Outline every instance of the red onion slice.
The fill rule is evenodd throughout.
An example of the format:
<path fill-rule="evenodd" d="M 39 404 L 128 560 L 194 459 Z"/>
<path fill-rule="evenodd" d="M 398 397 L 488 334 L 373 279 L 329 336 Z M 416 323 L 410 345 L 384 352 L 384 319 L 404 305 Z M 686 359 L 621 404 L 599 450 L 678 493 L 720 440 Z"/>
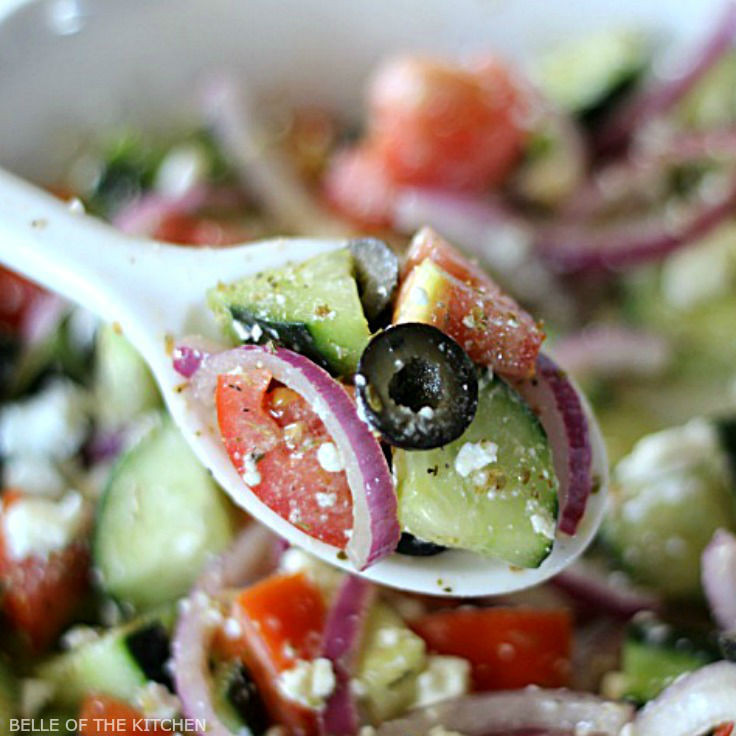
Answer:
<path fill-rule="evenodd" d="M 124 232 L 132 235 L 147 236 L 152 236 L 158 227 L 170 216 L 194 211 L 204 204 L 209 193 L 205 186 L 199 185 L 190 188 L 178 196 L 165 195 L 155 191 L 147 192 L 123 207 L 112 219 L 112 225 Z"/>
<path fill-rule="evenodd" d="M 192 378 L 192 395 L 210 416 L 213 411 L 215 389 L 218 375 L 253 367 L 265 368 L 278 380 L 301 395 L 318 415 L 341 453 L 353 502 L 353 530 L 345 551 L 356 568 L 361 570 L 393 552 L 401 535 L 397 515 L 397 501 L 390 472 L 383 451 L 367 425 L 359 417 L 354 403 L 342 385 L 306 357 L 287 349 L 253 345 L 245 345 L 234 349 L 205 357 Z"/>
<path fill-rule="evenodd" d="M 273 537 L 269 531 L 255 524 L 250 524 L 236 539 L 229 549 L 207 567 L 189 596 L 181 603 L 181 612 L 172 641 L 172 653 L 174 666 L 175 688 L 181 700 L 184 716 L 206 725 L 206 730 L 201 731 L 202 736 L 232 736 L 231 732 L 218 718 L 213 702 L 209 666 L 210 642 L 221 621 L 221 615 L 213 600 L 224 588 L 250 584 L 269 571 Z"/>
<path fill-rule="evenodd" d="M 628 736 L 694 736 L 708 733 L 719 725 L 736 720 L 736 663 L 721 661 L 703 667 L 678 679 L 639 712 Z"/>
<path fill-rule="evenodd" d="M 624 574 L 608 570 L 602 566 L 585 559 L 579 559 L 551 580 L 552 584 L 575 600 L 600 612 L 619 618 L 628 619 L 638 612 L 646 610 L 657 610 L 661 608 L 661 601 L 653 592 L 634 586 Z"/>
<path fill-rule="evenodd" d="M 713 617 L 720 628 L 725 631 L 736 630 L 736 535 L 724 529 L 717 529 L 703 553 L 701 559 L 701 574 L 704 591 Z"/>
<path fill-rule="evenodd" d="M 595 138 L 596 149 L 602 153 L 612 152 L 624 145 L 639 126 L 670 109 L 686 95 L 694 86 L 733 46 L 736 39 L 736 3 L 729 1 L 726 5 L 724 12 L 698 51 L 694 53 L 689 67 L 677 77 L 648 88 L 625 102 L 613 114 L 612 118 L 600 129 Z"/>
<path fill-rule="evenodd" d="M 584 376 L 611 376 L 628 375 L 649 376 L 658 375 L 667 367 L 672 357 L 671 345 L 662 335 L 621 325 L 608 325 L 601 324 L 589 326 L 579 332 L 568 335 L 555 344 L 552 352 L 560 365 L 579 379 Z"/>
<path fill-rule="evenodd" d="M 707 233 L 733 212 L 736 205 L 736 176 L 716 192 L 711 193 L 706 201 L 690 205 L 687 212 L 678 217 L 678 222 L 672 223 L 667 213 L 662 212 L 646 219 L 639 218 L 607 226 L 600 226 L 584 221 L 570 221 L 554 223 L 538 229 L 536 240 L 538 254 L 556 270 L 562 272 L 573 272 L 585 270 L 617 269 L 661 258 Z"/>
<path fill-rule="evenodd" d="M 353 736 L 357 731 L 359 724 L 357 709 L 350 688 L 350 678 L 359 648 L 367 613 L 375 597 L 376 589 L 370 582 L 357 576 L 347 575 L 336 594 L 326 622 L 323 638 L 322 656 L 331 660 L 337 683 L 335 690 L 327 702 L 325 709 L 321 715 L 321 732 L 331 736 Z"/>
<path fill-rule="evenodd" d="M 541 352 L 537 359 L 535 377 L 511 383 L 539 419 L 548 437 L 560 486 L 560 499 L 561 507 L 558 523 L 558 529 L 569 536 L 574 534 L 583 515 L 590 495 L 593 491 L 592 450 L 584 401 L 578 390 L 554 361 Z"/>
<path fill-rule="evenodd" d="M 376 730 L 376 736 L 426 736 L 434 725 L 470 736 L 493 736 L 519 732 L 567 734 L 586 733 L 598 736 L 618 736 L 620 731 L 632 719 L 633 707 L 627 704 L 607 701 L 592 695 L 563 690 L 546 690 L 530 687 L 522 690 L 477 694 L 449 700 L 414 711 L 407 716 L 384 724 Z"/>

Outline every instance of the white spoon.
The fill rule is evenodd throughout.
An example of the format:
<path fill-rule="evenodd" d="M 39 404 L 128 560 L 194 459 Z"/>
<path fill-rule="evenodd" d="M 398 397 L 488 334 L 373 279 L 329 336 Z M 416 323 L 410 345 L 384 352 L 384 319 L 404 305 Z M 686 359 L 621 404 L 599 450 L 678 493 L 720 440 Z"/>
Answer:
<path fill-rule="evenodd" d="M 350 563 L 337 558 L 335 549 L 312 538 L 268 509 L 254 494 L 243 493 L 243 481 L 231 464 L 218 437 L 205 427 L 187 404 L 186 393 L 175 390 L 183 380 L 171 367 L 171 339 L 196 332 L 213 331 L 204 299 L 205 291 L 219 280 L 231 280 L 342 246 L 341 240 L 279 238 L 225 249 L 185 248 L 127 236 L 94 218 L 70 211 L 69 206 L 31 185 L 0 169 L 0 262 L 93 311 L 103 319 L 117 324 L 149 364 L 172 416 L 201 462 L 211 470 L 216 480 L 244 509 L 290 542 L 300 546 L 332 564 L 351 570 Z M 540 583 L 569 565 L 588 545 L 600 524 L 604 507 L 607 473 L 605 453 L 596 423 L 591 421 L 595 471 L 604 482 L 600 491 L 590 497 L 584 517 L 574 538 L 558 536 L 550 555 L 538 569 L 513 569 L 506 563 L 462 551 L 448 551 L 436 557 L 421 558 L 393 555 L 361 573 L 377 582 L 400 589 L 436 595 L 477 596 L 507 593 Z"/>

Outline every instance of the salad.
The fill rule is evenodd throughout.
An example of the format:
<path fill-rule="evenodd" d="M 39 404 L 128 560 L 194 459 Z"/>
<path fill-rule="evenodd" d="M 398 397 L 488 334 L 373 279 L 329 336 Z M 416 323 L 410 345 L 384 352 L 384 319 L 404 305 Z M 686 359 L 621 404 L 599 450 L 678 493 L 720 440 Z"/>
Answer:
<path fill-rule="evenodd" d="M 225 448 L 246 492 L 361 571 L 390 554 L 429 557 L 471 552 L 519 569 L 541 566 L 557 540 L 579 533 L 588 501 L 606 477 L 591 437 L 597 416 L 610 457 L 610 501 L 601 530 L 587 555 L 543 585 L 504 597 L 458 600 L 440 578 L 436 598 L 383 588 L 286 544 L 239 511 L 192 454 L 168 415 L 146 366 L 121 332 L 7 270 L 0 270 L 0 733 L 24 734 L 270 736 L 730 736 L 736 723 L 736 249 L 735 244 L 736 6 L 730 4 L 679 77 L 658 78 L 658 48 L 637 29 L 610 30 L 549 51 L 530 69 L 515 68 L 492 54 L 463 60 L 413 54 L 385 60 L 369 75 L 361 119 L 345 120 L 325 108 L 272 109 L 250 98 L 245 81 L 220 75 L 203 90 L 201 128 L 157 140 L 138 131 L 114 133 L 79 156 L 53 192 L 129 233 L 194 247 L 223 246 L 282 233 L 343 236 L 344 246 L 283 268 L 213 285 L 205 299 L 220 328 L 217 335 L 183 337 L 170 347 L 183 394 Z"/>

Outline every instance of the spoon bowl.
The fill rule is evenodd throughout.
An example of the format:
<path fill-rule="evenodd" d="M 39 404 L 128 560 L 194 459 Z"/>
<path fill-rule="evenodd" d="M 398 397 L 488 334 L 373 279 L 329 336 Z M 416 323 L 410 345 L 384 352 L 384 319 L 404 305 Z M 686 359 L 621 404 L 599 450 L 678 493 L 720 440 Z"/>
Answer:
<path fill-rule="evenodd" d="M 200 414 L 190 406 L 183 380 L 173 369 L 171 353 L 175 339 L 193 333 L 212 334 L 215 328 L 205 304 L 205 291 L 219 281 L 231 280 L 344 246 L 343 239 L 278 238 L 226 248 L 188 248 L 127 236 L 97 219 L 78 212 L 43 191 L 0 169 L 0 262 L 96 313 L 102 319 L 115 324 L 144 357 L 159 385 L 169 411 L 196 455 L 239 506 L 284 538 L 328 562 L 355 573 L 349 562 L 339 558 L 336 549 L 313 538 L 277 515 L 248 490 L 230 462 L 216 428 L 204 424 Z M 594 455 L 594 471 L 603 482 L 599 491 L 591 496 L 577 532 L 573 537 L 558 534 L 551 554 L 537 569 L 522 569 L 471 553 L 452 550 L 430 558 L 391 555 L 360 574 L 391 587 L 432 595 L 481 596 L 507 593 L 540 583 L 566 567 L 588 546 L 602 520 L 607 486 L 607 461 L 598 426 L 588 409 Z"/>

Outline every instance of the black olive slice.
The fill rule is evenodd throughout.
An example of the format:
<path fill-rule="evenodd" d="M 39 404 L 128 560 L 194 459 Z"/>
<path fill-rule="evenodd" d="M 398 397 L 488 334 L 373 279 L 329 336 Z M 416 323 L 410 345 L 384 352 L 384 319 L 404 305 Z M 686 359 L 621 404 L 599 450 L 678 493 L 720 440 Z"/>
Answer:
<path fill-rule="evenodd" d="M 173 684 L 167 666 L 170 656 L 170 650 L 169 635 L 165 627 L 158 621 L 128 634 L 126 638 L 126 644 L 129 651 L 140 667 L 147 679 L 163 684 L 173 690 Z"/>
<path fill-rule="evenodd" d="M 472 421 L 477 407 L 478 387 L 474 365 L 458 343 L 433 326 L 419 323 L 404 323 L 390 327 L 374 336 L 362 354 L 355 378 L 359 406 L 367 422 L 376 429 L 389 444 L 406 449 L 429 449 L 445 445 L 460 436 Z"/>
<path fill-rule="evenodd" d="M 445 551 L 448 548 L 428 541 L 422 540 L 407 532 L 402 532 L 399 542 L 395 551 L 399 554 L 410 556 L 433 556 Z"/>
<path fill-rule="evenodd" d="M 248 728 L 253 734 L 260 735 L 267 731 L 269 724 L 269 719 L 265 705 L 249 672 L 243 665 L 238 665 L 234 671 L 228 684 L 226 694 L 227 699 Z"/>
<path fill-rule="evenodd" d="M 372 321 L 379 317 L 389 304 L 398 283 L 399 265 L 397 256 L 383 241 L 373 238 L 359 238 L 349 242 L 348 247 L 352 255 L 355 266 L 355 274 L 364 311 L 368 320 Z"/>

